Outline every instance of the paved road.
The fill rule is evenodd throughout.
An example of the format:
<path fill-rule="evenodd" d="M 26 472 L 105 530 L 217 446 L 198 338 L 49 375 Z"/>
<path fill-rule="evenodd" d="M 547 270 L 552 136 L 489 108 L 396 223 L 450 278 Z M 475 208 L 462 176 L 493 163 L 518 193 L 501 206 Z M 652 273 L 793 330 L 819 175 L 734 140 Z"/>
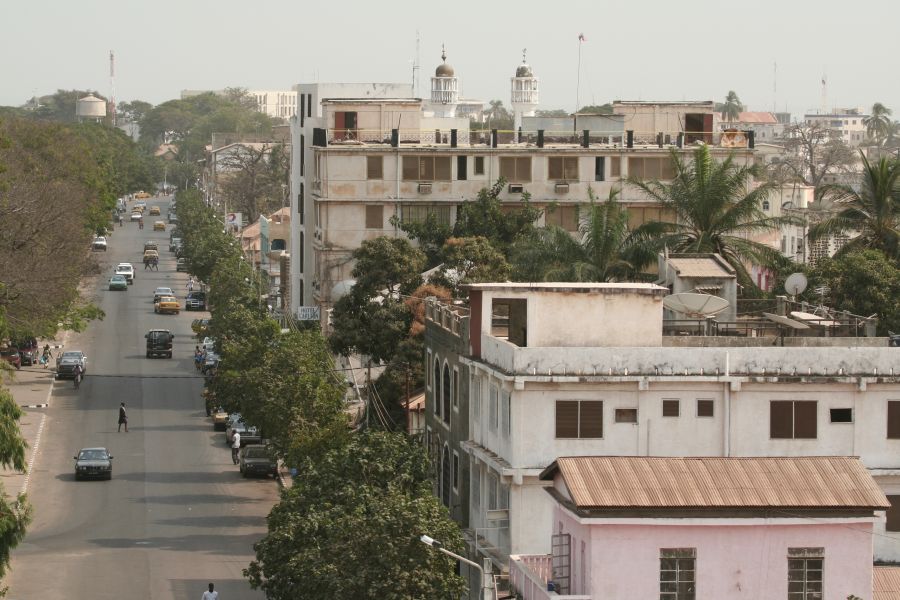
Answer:
<path fill-rule="evenodd" d="M 28 491 L 36 514 L 25 543 L 14 552 L 11 572 L 6 582 L 11 600 L 55 598 L 73 600 L 137 598 L 158 600 L 199 599 L 209 580 L 215 583 L 222 600 L 256 599 L 264 596 L 251 590 L 240 573 L 252 558 L 252 544 L 265 533 L 265 516 L 277 499 L 277 485 L 272 479 L 244 480 L 232 463 L 222 433 L 213 433 L 201 400 L 202 381 L 196 377 L 191 358 L 194 344 L 189 325 L 196 312 L 162 316 L 153 314 L 152 293 L 156 286 L 171 286 L 183 299 L 186 275 L 175 272 L 174 257 L 168 250 L 168 232 L 152 232 L 150 216 L 141 232 L 135 224 L 116 229 L 106 255 L 99 256 L 105 267 L 97 282 L 97 299 L 107 315 L 82 334 L 70 337 L 67 347 L 84 349 L 89 358 L 86 379 L 77 393 L 69 381 L 56 383 Z M 83 446 L 108 446 L 115 457 L 112 481 L 74 481 L 72 456 Z M 165 327 L 176 333 L 174 359 L 146 359 L 143 334 L 152 327 Z M 135 284 L 126 292 L 108 292 L 105 285 L 114 264 L 123 261 L 133 262 L 138 268 Z M 144 240 L 159 239 L 162 260 L 158 272 L 144 271 L 140 258 Z M 130 433 L 117 433 L 117 408 L 120 401 L 127 403 Z M 150 199 L 148 205 L 160 204 L 165 218 L 167 202 Z"/>

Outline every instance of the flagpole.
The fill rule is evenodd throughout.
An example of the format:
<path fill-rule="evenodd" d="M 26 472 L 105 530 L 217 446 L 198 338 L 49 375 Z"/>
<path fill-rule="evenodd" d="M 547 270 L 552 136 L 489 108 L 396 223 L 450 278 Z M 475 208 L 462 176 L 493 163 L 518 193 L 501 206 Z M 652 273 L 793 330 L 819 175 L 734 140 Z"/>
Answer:
<path fill-rule="evenodd" d="M 577 117 L 580 101 L 580 81 L 581 69 L 582 47 L 584 39 L 583 34 L 579 34 L 578 41 L 578 65 L 576 83 L 576 102 L 573 114 L 573 135 L 577 136 Z"/>

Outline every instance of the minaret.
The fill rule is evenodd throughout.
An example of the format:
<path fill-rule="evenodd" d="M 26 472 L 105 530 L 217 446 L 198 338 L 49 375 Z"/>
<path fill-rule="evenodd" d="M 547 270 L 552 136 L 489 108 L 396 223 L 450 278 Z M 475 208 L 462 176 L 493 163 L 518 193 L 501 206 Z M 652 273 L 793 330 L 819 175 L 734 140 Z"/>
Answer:
<path fill-rule="evenodd" d="M 442 63 L 436 69 L 435 74 L 431 79 L 431 107 L 437 117 L 455 117 L 458 101 L 458 79 L 455 75 L 453 67 L 446 62 L 446 52 L 442 44 Z"/>
<path fill-rule="evenodd" d="M 526 61 L 526 51 L 524 48 L 522 54 L 523 58 L 522 64 L 517 67 L 515 77 L 511 78 L 511 103 L 514 113 L 514 128 L 516 132 L 520 129 L 523 116 L 534 116 L 536 108 L 539 104 L 539 81 Z"/>

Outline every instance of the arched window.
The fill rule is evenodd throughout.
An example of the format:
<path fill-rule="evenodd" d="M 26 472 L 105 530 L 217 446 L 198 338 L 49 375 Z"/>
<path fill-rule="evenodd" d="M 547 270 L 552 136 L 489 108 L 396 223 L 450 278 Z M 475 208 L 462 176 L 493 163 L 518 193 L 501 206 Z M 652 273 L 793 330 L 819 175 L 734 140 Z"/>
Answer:
<path fill-rule="evenodd" d="M 272 239 L 270 245 L 270 249 L 273 251 L 286 251 L 286 243 L 284 239 L 278 239 Z"/>
<path fill-rule="evenodd" d="M 451 377 L 449 365 L 445 364 L 443 370 L 442 393 L 442 414 L 444 422 L 448 424 L 450 423 L 451 396 Z"/>
<path fill-rule="evenodd" d="M 433 370 L 433 384 L 432 386 L 433 394 L 434 414 L 440 416 L 441 414 L 441 399 L 440 388 L 441 378 L 440 363 L 438 358 L 435 358 Z"/>
<path fill-rule="evenodd" d="M 451 500 L 451 487 L 452 483 L 451 479 L 452 475 L 451 470 L 450 448 L 446 445 L 443 448 L 443 452 L 441 474 L 441 499 L 443 504 L 449 508 Z"/>

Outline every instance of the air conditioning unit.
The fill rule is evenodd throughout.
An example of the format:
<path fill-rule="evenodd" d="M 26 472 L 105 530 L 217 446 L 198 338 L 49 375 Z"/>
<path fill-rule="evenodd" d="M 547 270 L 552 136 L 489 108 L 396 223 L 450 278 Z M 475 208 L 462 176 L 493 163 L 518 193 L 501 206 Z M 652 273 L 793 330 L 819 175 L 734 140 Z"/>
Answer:
<path fill-rule="evenodd" d="M 423 194 L 432 194 L 432 183 L 418 183 L 418 193 Z"/>
<path fill-rule="evenodd" d="M 509 184 L 508 189 L 509 193 L 523 193 L 524 191 L 524 185 L 522 184 Z"/>
<path fill-rule="evenodd" d="M 556 183 L 554 188 L 556 193 L 561 194 L 567 194 L 569 191 L 569 184 L 567 183 Z"/>

